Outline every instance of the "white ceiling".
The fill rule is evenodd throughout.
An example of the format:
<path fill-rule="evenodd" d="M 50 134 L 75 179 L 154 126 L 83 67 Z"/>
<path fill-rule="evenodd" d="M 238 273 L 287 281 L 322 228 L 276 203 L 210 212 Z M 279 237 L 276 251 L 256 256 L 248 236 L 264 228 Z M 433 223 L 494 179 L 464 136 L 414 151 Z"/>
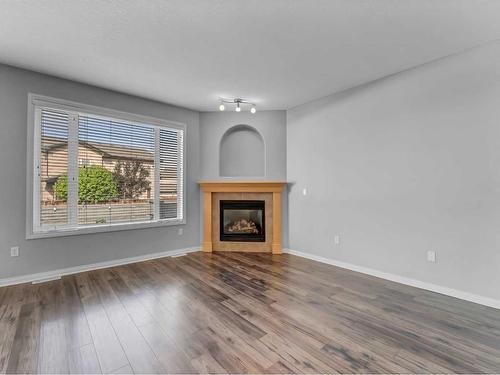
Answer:
<path fill-rule="evenodd" d="M 127 0 L 0 0 L 0 62 L 199 110 L 209 111 L 217 109 L 217 97 L 241 97 L 257 102 L 260 109 L 287 109 L 311 100 L 369 81 L 496 39 L 500 38 L 500 0 L 193 0 Z"/>

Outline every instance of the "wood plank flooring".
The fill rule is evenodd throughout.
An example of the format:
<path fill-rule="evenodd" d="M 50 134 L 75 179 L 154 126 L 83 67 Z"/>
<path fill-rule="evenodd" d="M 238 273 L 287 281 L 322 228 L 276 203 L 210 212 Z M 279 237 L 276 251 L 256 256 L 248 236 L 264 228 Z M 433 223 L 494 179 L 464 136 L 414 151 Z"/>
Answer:
<path fill-rule="evenodd" d="M 174 258 L 166 258 L 68 276 L 61 280 L 35 285 L 27 284 L 0 289 L 0 373 L 358 373 L 500 373 L 500 311 L 482 306 L 289 255 L 226 253 L 205 254 L 200 252 Z"/>

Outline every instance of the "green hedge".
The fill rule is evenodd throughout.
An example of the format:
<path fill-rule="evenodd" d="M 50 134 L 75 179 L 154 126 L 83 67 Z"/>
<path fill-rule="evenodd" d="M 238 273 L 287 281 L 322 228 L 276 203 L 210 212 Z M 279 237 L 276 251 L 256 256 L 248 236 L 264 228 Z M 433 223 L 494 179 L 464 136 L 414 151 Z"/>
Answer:
<path fill-rule="evenodd" d="M 118 189 L 112 173 L 105 168 L 100 166 L 79 167 L 78 188 L 78 195 L 79 203 L 96 203 L 116 199 L 118 196 Z M 55 199 L 67 201 L 68 181 L 67 175 L 61 175 L 56 182 L 54 186 Z"/>

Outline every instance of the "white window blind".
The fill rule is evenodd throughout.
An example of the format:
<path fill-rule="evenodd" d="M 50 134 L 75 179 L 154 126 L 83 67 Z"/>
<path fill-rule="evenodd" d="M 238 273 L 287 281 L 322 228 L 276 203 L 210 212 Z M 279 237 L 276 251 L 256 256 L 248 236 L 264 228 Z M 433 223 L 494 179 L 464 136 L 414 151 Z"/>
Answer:
<path fill-rule="evenodd" d="M 159 134 L 159 215 L 160 219 L 167 219 L 180 216 L 183 205 L 183 196 L 178 197 L 177 191 L 183 190 L 182 181 L 179 177 L 183 175 L 183 155 L 182 151 L 183 139 L 183 133 L 165 129 L 160 129 Z M 171 204 L 176 200 L 177 204 Z"/>
<path fill-rule="evenodd" d="M 35 170 L 33 216 L 33 232 L 77 231 L 83 228 L 102 228 L 144 223 L 183 223 L 184 202 L 183 193 L 183 167 L 184 129 L 177 128 L 84 112 L 43 106 L 35 106 L 35 118 Z"/>
<path fill-rule="evenodd" d="M 39 213 L 40 217 L 36 219 L 38 226 L 52 227 L 56 229 L 60 227 L 64 227 L 68 225 L 68 210 L 67 199 L 60 199 L 56 204 L 56 200 L 50 192 L 51 188 L 54 184 L 59 176 L 67 175 L 68 171 L 68 131 L 69 127 L 68 114 L 52 110 L 37 111 L 37 115 L 41 117 L 40 120 L 41 128 L 39 134 L 41 134 L 39 162 L 38 166 L 39 188 L 38 195 Z"/>

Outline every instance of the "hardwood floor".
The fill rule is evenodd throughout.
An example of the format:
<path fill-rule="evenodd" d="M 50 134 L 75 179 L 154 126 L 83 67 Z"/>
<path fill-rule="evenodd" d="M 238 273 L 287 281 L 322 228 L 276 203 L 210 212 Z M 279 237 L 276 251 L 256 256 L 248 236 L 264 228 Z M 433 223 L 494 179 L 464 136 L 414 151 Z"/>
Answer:
<path fill-rule="evenodd" d="M 27 284 L 0 289 L 0 373 L 322 373 L 500 373 L 500 311 L 289 255 L 221 253 L 206 254 L 201 252 L 175 258 L 167 258 L 69 276 L 61 280 L 35 285 Z"/>

